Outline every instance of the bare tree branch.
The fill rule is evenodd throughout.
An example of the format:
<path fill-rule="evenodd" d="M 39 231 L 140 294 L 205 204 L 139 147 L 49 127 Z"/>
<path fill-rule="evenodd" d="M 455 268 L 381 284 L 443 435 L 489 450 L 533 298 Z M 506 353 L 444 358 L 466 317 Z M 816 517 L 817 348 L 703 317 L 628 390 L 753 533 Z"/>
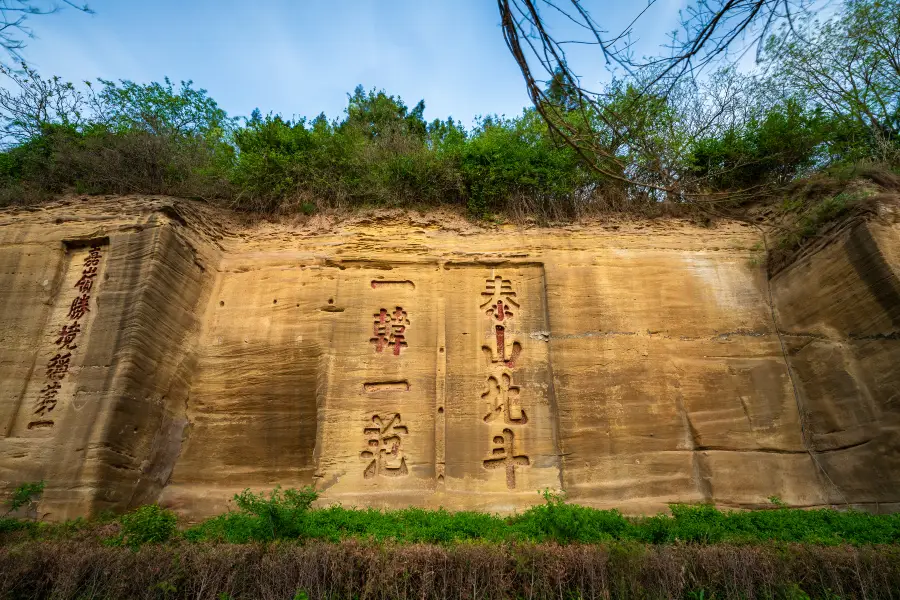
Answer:
<path fill-rule="evenodd" d="M 664 149 L 639 116 L 641 104 L 648 103 L 661 111 L 665 100 L 685 78 L 695 81 L 704 70 L 734 53 L 757 47 L 782 24 L 788 23 L 781 31 L 792 32 L 794 15 L 807 10 L 810 0 L 696 0 L 682 16 L 682 38 L 674 34 L 668 45 L 669 56 L 642 59 L 634 58 L 632 35 L 636 24 L 646 17 L 656 0 L 650 0 L 622 30 L 610 35 L 590 13 L 582 0 L 497 0 L 505 41 L 523 76 L 530 99 L 554 135 L 572 148 L 592 169 L 608 179 L 640 188 L 665 198 L 683 200 L 709 196 L 699 184 L 668 166 L 682 150 Z M 632 104 L 611 101 L 610 88 L 597 92 L 586 88 L 569 63 L 564 47 L 593 45 L 610 69 L 624 71 L 633 85 L 627 96 Z M 636 171 L 634 165 L 617 154 L 622 151 L 623 145 L 627 149 L 658 157 Z M 552 30 L 552 15 L 561 15 L 564 26 L 575 27 L 576 35 L 557 39 Z M 708 107 L 706 123 L 695 127 L 695 134 L 700 135 L 711 127 L 711 120 L 722 115 L 712 107 Z M 624 89 L 613 86 L 620 100 Z M 542 9 L 552 10 L 550 15 L 543 14 Z"/>
<path fill-rule="evenodd" d="M 41 16 L 58 13 L 64 6 L 86 13 L 94 14 L 87 4 L 78 4 L 71 0 L 62 0 L 62 4 L 40 0 L 0 0 L 0 47 L 5 51 L 10 62 L 0 59 L 0 64 L 7 68 L 13 65 L 18 65 L 25 62 L 22 52 L 27 44 L 27 40 L 35 37 L 34 32 L 28 24 L 29 17 Z"/>

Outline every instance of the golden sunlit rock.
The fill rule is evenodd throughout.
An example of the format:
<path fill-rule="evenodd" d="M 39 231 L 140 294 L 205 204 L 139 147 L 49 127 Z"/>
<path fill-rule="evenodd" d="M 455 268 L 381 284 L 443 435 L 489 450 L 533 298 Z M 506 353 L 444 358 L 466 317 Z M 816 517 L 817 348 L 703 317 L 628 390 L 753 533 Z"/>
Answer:
<path fill-rule="evenodd" d="M 129 197 L 85 202 L 72 198 L 38 209 L 6 209 L 0 213 L 0 480 L 6 486 L 43 479 L 48 484 L 39 509 L 46 518 L 61 519 L 157 501 L 192 519 L 222 512 L 236 491 L 315 485 L 324 504 L 387 507 L 420 506 L 510 512 L 541 502 L 538 490 L 564 490 L 574 502 L 632 513 L 656 512 L 672 502 L 711 502 L 728 507 L 766 506 L 773 495 L 797 507 L 846 504 L 890 510 L 900 488 L 900 277 L 900 227 L 889 213 L 848 230 L 767 280 L 758 229 L 736 221 L 705 228 L 680 220 L 601 222 L 561 227 L 477 226 L 451 214 L 376 211 L 352 217 L 317 217 L 298 223 L 244 223 L 233 214 L 194 201 Z"/>

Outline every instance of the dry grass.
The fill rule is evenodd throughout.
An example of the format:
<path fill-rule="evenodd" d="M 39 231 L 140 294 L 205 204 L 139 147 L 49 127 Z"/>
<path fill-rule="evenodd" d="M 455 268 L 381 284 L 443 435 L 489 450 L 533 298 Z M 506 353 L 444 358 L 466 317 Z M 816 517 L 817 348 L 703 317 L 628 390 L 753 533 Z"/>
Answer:
<path fill-rule="evenodd" d="M 858 224 L 872 218 L 882 205 L 897 205 L 900 200 L 900 177 L 883 164 L 864 162 L 848 166 L 834 173 L 819 173 L 793 183 L 783 190 L 780 206 L 771 198 L 764 227 L 772 233 L 774 243 L 770 247 L 767 263 L 770 276 L 774 276 L 802 257 L 818 251 Z"/>
<path fill-rule="evenodd" d="M 754 600 L 764 598 L 900 598 L 900 549 L 893 547 L 739 546 L 725 545 L 697 546 L 501 545 L 479 544 L 435 545 L 376 545 L 348 541 L 337 544 L 326 543 L 258 545 L 184 545 L 146 546 L 135 552 L 80 542 L 34 543 L 0 549 L 0 595 L 4 598 L 223 598 L 292 599 L 301 591 L 309 598 L 409 599 L 482 598 L 705 598 Z"/>

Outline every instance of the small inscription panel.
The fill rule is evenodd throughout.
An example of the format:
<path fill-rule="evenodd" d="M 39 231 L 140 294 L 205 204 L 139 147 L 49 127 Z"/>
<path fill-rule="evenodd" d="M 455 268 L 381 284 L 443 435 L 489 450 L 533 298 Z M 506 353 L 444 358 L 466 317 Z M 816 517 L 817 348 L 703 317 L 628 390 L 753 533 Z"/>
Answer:
<path fill-rule="evenodd" d="M 14 432 L 21 435 L 28 431 L 49 430 L 59 426 L 61 411 L 60 405 L 74 394 L 74 378 L 79 368 L 90 327 L 97 310 L 96 299 L 104 267 L 107 244 L 98 242 L 85 247 L 70 248 L 67 253 L 65 275 L 55 298 L 45 344 L 38 359 L 42 364 L 34 369 L 32 378 L 28 385 Z"/>

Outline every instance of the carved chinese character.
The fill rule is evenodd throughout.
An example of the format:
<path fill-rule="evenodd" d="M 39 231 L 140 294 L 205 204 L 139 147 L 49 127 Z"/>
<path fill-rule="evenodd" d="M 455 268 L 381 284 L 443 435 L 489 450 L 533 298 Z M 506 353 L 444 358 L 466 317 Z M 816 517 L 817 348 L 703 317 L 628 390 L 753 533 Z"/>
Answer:
<path fill-rule="evenodd" d="M 502 435 L 494 436 L 493 441 L 496 447 L 492 449 L 491 457 L 483 461 L 484 468 L 491 470 L 503 468 L 506 472 L 506 481 L 508 489 L 515 489 L 516 484 L 515 479 L 515 470 L 517 466 L 526 466 L 530 465 L 530 461 L 527 455 L 515 455 L 515 439 L 513 431 L 509 429 L 504 429 Z"/>
<path fill-rule="evenodd" d="M 482 350 L 489 364 L 501 364 L 508 368 L 514 368 L 521 352 L 521 344 L 518 342 L 513 342 L 510 348 L 507 343 L 506 338 L 506 328 L 497 324 L 495 327 L 494 346 L 482 346 Z"/>
<path fill-rule="evenodd" d="M 90 267 L 99 265 L 100 261 L 100 254 L 99 250 L 91 250 L 88 255 L 85 259 L 84 264 L 85 267 Z"/>
<path fill-rule="evenodd" d="M 84 294 L 90 293 L 93 285 L 93 275 L 88 276 L 88 275 L 83 274 L 81 278 L 78 280 L 74 286 L 79 291 Z"/>
<path fill-rule="evenodd" d="M 61 386 L 58 381 L 52 381 L 41 390 L 38 399 L 37 408 L 33 413 L 42 416 L 47 412 L 51 412 L 55 407 L 57 403 L 57 396 Z"/>
<path fill-rule="evenodd" d="M 368 479 L 379 475 L 394 477 L 407 475 L 408 471 L 402 447 L 403 438 L 408 434 L 408 428 L 401 423 L 401 415 L 396 413 L 385 415 L 373 415 L 372 424 L 364 428 L 367 449 L 360 453 L 360 457 L 368 463 L 364 471 L 364 477 Z"/>
<path fill-rule="evenodd" d="M 513 313 L 511 307 L 519 308 L 519 304 L 516 300 L 516 294 L 513 290 L 511 281 L 502 279 L 499 275 L 491 279 L 486 280 L 486 289 L 481 295 L 485 301 L 480 306 L 481 309 L 487 309 L 486 314 L 492 317 L 493 320 L 500 323 L 512 317 Z"/>
<path fill-rule="evenodd" d="M 28 429 L 53 427 L 54 421 L 43 417 L 55 409 L 61 388 L 61 382 L 69 371 L 72 356 L 71 352 L 77 349 L 76 339 L 82 331 L 81 325 L 78 321 L 90 311 L 90 296 L 101 259 L 101 246 L 93 245 L 84 260 L 82 275 L 74 286 L 81 294 L 72 300 L 67 316 L 72 322 L 63 325 L 56 335 L 55 344 L 60 350 L 48 362 L 46 368 L 47 385 L 39 392 L 34 412 L 41 419 L 28 423 Z"/>
<path fill-rule="evenodd" d="M 511 376 L 507 373 L 503 373 L 500 377 L 490 376 L 487 382 L 487 391 L 482 394 L 482 399 L 488 401 L 490 408 L 488 414 L 484 417 L 484 421 L 490 423 L 502 416 L 505 423 L 510 424 L 525 425 L 528 421 L 527 415 L 519 403 L 520 390 L 518 386 L 511 385 Z"/>
<path fill-rule="evenodd" d="M 78 347 L 73 343 L 75 340 L 77 335 L 81 330 L 77 321 L 71 324 L 63 326 L 58 335 L 59 337 L 54 343 L 62 349 L 69 350 L 73 350 Z"/>
<path fill-rule="evenodd" d="M 510 280 L 503 279 L 500 275 L 486 281 L 486 290 L 481 294 L 484 301 L 480 306 L 491 319 L 494 329 L 494 347 L 486 346 L 482 347 L 489 364 L 501 364 L 509 368 L 515 367 L 516 361 L 521 351 L 521 344 L 514 342 L 508 347 L 506 334 L 510 319 L 514 316 L 513 307 L 518 311 L 519 305 Z"/>
<path fill-rule="evenodd" d="M 369 341 L 374 343 L 376 352 L 382 352 L 386 346 L 392 347 L 394 355 L 399 355 L 402 348 L 407 347 L 409 343 L 405 342 L 405 332 L 409 322 L 406 311 L 397 306 L 393 313 L 388 313 L 387 309 L 382 308 L 374 317 L 373 337 Z"/>
<path fill-rule="evenodd" d="M 100 258 L 100 247 L 94 246 L 90 251 L 84 262 L 85 267 L 82 273 L 82 277 L 77 281 L 74 287 L 84 294 L 90 293 L 93 285 L 93 278 L 97 275 Z"/>
<path fill-rule="evenodd" d="M 65 355 L 58 353 L 48 362 L 46 372 L 47 378 L 53 381 L 57 381 L 63 379 L 68 371 L 71 354 L 67 352 Z"/>
<path fill-rule="evenodd" d="M 90 296 L 83 294 L 72 301 L 68 315 L 68 318 L 76 321 L 84 316 L 89 310 L 89 304 Z"/>

